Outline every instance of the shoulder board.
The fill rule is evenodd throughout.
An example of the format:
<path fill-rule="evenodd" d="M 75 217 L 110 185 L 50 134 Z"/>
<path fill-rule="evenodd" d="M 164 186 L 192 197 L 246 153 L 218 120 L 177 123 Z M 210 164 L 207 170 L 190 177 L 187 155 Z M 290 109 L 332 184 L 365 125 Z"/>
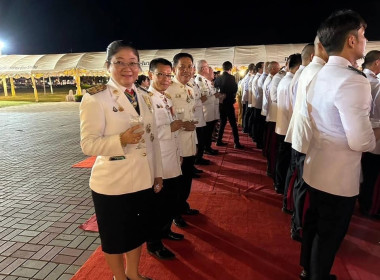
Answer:
<path fill-rule="evenodd" d="M 279 74 L 285 74 L 287 72 L 285 70 L 281 70 L 280 69 Z"/>
<path fill-rule="evenodd" d="M 87 92 L 91 95 L 93 95 L 99 92 L 103 91 L 107 89 L 107 86 L 103 84 L 99 85 L 97 85 L 88 89 Z"/>
<path fill-rule="evenodd" d="M 367 77 L 363 72 L 352 66 L 348 66 L 349 69 L 356 72 L 356 73 L 361 75 L 365 77 L 366 79 Z"/>
<path fill-rule="evenodd" d="M 139 85 L 138 89 L 141 90 L 146 93 L 148 93 L 150 92 L 146 89 L 140 86 Z"/>
<path fill-rule="evenodd" d="M 167 99 L 173 99 L 171 97 L 168 93 L 164 93 L 165 97 L 169 98 Z"/>
<path fill-rule="evenodd" d="M 199 75 L 198 80 L 201 81 L 202 81 L 202 79 Z"/>

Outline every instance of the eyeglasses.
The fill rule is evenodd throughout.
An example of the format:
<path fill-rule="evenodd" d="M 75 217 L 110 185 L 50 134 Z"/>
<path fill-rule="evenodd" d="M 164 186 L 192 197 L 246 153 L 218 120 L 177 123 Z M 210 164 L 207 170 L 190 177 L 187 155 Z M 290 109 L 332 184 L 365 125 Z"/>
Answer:
<path fill-rule="evenodd" d="M 154 72 L 155 76 L 156 74 L 158 78 L 161 79 L 165 77 L 169 79 L 172 79 L 174 76 L 170 74 L 167 74 L 158 72 Z"/>
<path fill-rule="evenodd" d="M 136 62 L 130 62 L 114 61 L 116 62 L 112 62 L 110 63 L 114 64 L 116 68 L 127 68 L 127 67 L 131 69 L 134 69 L 135 70 L 140 68 L 140 63 Z"/>
<path fill-rule="evenodd" d="M 185 71 L 192 71 L 193 67 L 194 66 L 182 66 L 178 67 L 179 70 L 184 72 Z"/>

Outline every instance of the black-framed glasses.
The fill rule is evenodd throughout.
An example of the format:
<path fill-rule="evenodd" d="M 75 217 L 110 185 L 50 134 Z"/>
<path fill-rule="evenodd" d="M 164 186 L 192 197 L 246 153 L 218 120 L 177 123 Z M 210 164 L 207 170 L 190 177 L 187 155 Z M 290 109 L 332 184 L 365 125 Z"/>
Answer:
<path fill-rule="evenodd" d="M 167 77 L 165 78 L 172 79 L 174 76 L 171 74 L 167 74 L 159 72 L 153 72 L 157 77 L 161 79 L 162 78 Z"/>
<path fill-rule="evenodd" d="M 139 69 L 140 67 L 140 63 L 136 62 L 128 62 L 116 61 L 114 62 L 110 62 L 117 68 L 127 68 L 127 67 L 131 69 Z"/>

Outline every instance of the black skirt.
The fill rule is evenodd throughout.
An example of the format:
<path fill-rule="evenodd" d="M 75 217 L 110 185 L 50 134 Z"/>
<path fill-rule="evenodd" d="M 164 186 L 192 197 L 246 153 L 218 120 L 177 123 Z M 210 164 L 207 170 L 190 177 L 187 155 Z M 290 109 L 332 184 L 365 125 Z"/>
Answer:
<path fill-rule="evenodd" d="M 142 245 L 147 239 L 151 233 L 151 226 L 153 218 L 153 205 L 154 193 L 152 187 L 138 192 L 120 195 L 106 195 L 97 193 L 92 190 L 92 195 L 97 219 L 102 248 L 105 253 L 112 254 L 119 254 L 128 252 Z"/>

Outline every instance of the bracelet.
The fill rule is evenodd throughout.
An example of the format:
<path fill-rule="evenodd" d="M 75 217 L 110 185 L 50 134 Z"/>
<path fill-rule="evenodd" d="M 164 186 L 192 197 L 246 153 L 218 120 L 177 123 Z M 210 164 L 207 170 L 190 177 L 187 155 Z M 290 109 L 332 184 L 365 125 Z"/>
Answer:
<path fill-rule="evenodd" d="M 122 147 L 124 147 L 128 144 L 123 144 L 122 139 L 123 132 L 122 134 L 121 132 L 119 135 L 120 143 Z"/>

